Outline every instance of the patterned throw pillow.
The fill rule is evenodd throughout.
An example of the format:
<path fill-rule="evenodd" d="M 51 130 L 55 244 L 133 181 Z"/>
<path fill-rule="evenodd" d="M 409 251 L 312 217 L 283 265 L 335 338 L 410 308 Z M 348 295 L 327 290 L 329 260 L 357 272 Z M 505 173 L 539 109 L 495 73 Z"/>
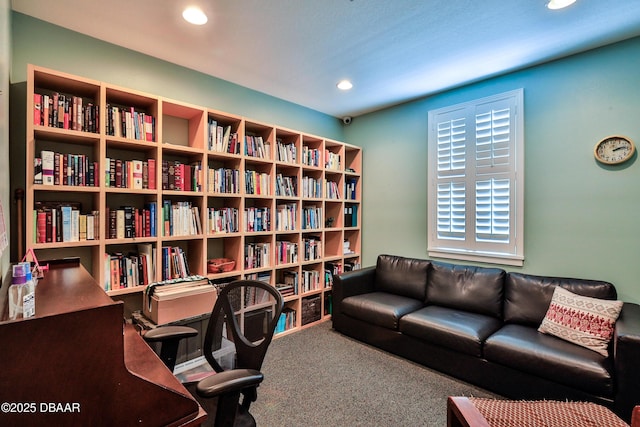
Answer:
<path fill-rule="evenodd" d="M 557 285 L 548 310 L 538 330 L 543 333 L 549 334 L 608 356 L 608 345 L 613 335 L 615 323 L 623 306 L 623 302 L 615 300 L 605 300 L 577 295 Z"/>

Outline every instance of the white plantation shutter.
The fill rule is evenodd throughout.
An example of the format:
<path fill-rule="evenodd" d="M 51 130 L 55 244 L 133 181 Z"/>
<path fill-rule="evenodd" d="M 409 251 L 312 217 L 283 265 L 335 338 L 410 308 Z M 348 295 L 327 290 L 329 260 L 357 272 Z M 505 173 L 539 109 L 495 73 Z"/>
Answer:
<path fill-rule="evenodd" d="M 429 112 L 429 172 L 428 246 L 430 256 L 521 265 L 523 260 L 522 219 L 523 197 L 523 90 L 519 90 L 455 106 Z"/>

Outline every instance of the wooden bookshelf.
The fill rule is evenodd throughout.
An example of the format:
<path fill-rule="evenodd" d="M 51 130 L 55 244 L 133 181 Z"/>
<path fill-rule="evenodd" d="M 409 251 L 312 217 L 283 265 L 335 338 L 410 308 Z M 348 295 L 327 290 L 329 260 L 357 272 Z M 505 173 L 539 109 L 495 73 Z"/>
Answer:
<path fill-rule="evenodd" d="M 190 274 L 206 275 L 217 282 L 257 276 L 275 286 L 296 277 L 297 291 L 285 297 L 290 327 L 285 333 L 302 328 L 302 313 L 310 303 L 319 304 L 319 321 L 330 316 L 331 273 L 359 267 L 361 259 L 361 238 L 362 150 L 358 147 L 228 113 L 161 97 L 36 66 L 29 65 L 27 85 L 26 162 L 26 248 L 34 250 L 40 259 L 79 256 L 84 266 L 112 297 L 140 293 L 145 289 L 144 285 L 116 287 L 112 271 L 112 257 L 119 255 L 139 259 L 140 251 L 148 253 L 147 259 L 154 258 L 154 268 L 148 270 L 148 283 L 163 280 L 163 247 L 181 254 Z M 56 96 L 64 117 L 64 106 L 59 93 L 70 99 L 81 99 L 85 107 L 87 126 L 75 129 L 63 119 L 56 118 L 56 127 L 37 121 L 36 94 Z M 56 204 L 72 205 L 79 213 L 74 215 L 94 218 L 93 236 L 84 231 L 71 241 L 56 241 L 64 238 L 59 225 L 53 235 L 43 213 L 56 209 Z M 54 153 L 63 164 L 54 173 L 62 181 L 53 185 L 35 182 L 35 159 L 42 159 L 42 151 Z M 207 261 L 214 258 L 229 258 L 237 261 L 232 271 L 213 274 L 207 273 Z M 117 231 L 119 209 L 132 216 L 135 226 Z M 171 227 L 166 227 L 164 219 L 169 208 L 174 216 Z M 137 131 L 123 120 L 124 115 L 139 123 Z M 98 112 L 97 127 L 92 121 L 91 111 Z M 87 171 L 75 168 L 74 162 L 80 162 Z M 40 99 L 40 118 L 44 116 L 44 105 Z"/>

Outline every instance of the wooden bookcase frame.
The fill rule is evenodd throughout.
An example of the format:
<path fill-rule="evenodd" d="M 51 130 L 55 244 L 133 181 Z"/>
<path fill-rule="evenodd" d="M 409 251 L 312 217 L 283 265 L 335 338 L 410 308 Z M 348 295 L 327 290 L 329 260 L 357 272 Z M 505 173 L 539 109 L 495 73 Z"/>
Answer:
<path fill-rule="evenodd" d="M 361 238 L 362 150 L 358 147 L 235 115 L 108 84 L 29 64 L 27 82 L 26 164 L 26 250 L 32 249 L 41 258 L 77 256 L 98 282 L 103 285 L 110 272 L 105 258 L 108 253 L 135 251 L 137 244 L 151 244 L 156 263 L 152 281 L 161 280 L 162 246 L 177 246 L 186 252 L 190 274 L 206 275 L 213 280 L 228 280 L 259 276 L 275 286 L 285 272 L 298 274 L 298 293 L 285 297 L 287 308 L 297 312 L 293 327 L 285 333 L 302 328 L 302 302 L 319 295 L 322 303 L 320 320 L 330 318 L 330 278 L 326 270 L 358 267 L 361 259 Z M 96 239 L 65 242 L 36 243 L 35 205 L 43 201 L 82 202 L 82 211 L 99 211 L 98 221 L 99 235 Z M 81 96 L 99 107 L 99 125 L 95 133 L 34 124 L 34 94 L 44 92 Z M 65 154 L 83 153 L 98 164 L 98 186 L 87 186 L 34 184 L 34 161 L 42 150 L 59 151 Z M 125 203 L 141 208 L 152 201 L 156 206 L 156 236 L 110 239 L 106 233 L 109 221 L 104 212 Z M 120 157 L 124 160 L 155 159 L 155 189 L 116 188 L 106 185 L 106 158 Z M 132 108 L 156 119 L 153 137 L 137 139 L 107 134 L 107 105 Z M 191 235 L 163 235 L 162 208 L 164 200 L 189 202 L 198 209 L 202 233 Z M 202 164 L 200 180 L 203 186 L 195 192 L 163 189 L 163 160 Z M 208 208 L 230 208 L 238 211 L 238 231 L 210 234 L 207 226 Z M 239 171 L 238 193 L 217 193 L 208 187 L 209 169 L 225 168 Z M 209 122 L 214 120 L 223 129 L 235 134 L 240 145 L 238 154 L 216 151 L 209 146 Z M 245 209 L 254 207 L 269 209 L 270 226 L 268 231 L 245 231 Z M 246 268 L 245 246 L 251 243 L 267 244 L 270 250 L 266 266 Z M 276 230 L 277 207 L 284 204 L 294 206 L 296 222 L 294 229 Z M 321 208 L 322 224 L 316 229 L 302 229 L 302 215 L 307 205 Z M 234 259 L 237 263 L 231 272 L 207 274 L 207 259 L 222 257 Z M 284 263 L 276 260 L 276 244 L 283 241 L 297 245 L 297 261 Z M 247 135 L 262 139 L 268 152 L 262 158 L 245 155 L 245 139 Z M 260 194 L 247 194 L 246 187 L 249 170 L 269 176 Z M 295 181 L 295 195 L 276 195 L 276 177 L 277 173 Z M 322 188 L 320 197 L 302 197 L 302 181 L 305 177 L 314 179 Z M 307 239 L 319 240 L 322 255 L 316 259 L 304 260 L 304 244 Z M 107 291 L 113 297 L 143 292 L 144 285 Z M 279 142 L 296 152 L 295 159 L 279 160 Z M 320 276 L 320 283 L 303 292 L 303 277 L 306 271 L 308 276 Z M 345 199 L 345 185 L 350 180 L 356 182 L 356 199 Z M 355 225 L 344 223 L 345 208 L 356 206 Z M 311 150 L 318 159 L 318 165 L 309 164 L 302 159 L 304 150 Z M 327 198 L 327 181 L 337 183 L 338 198 Z M 351 252 L 344 253 L 345 241 Z"/>

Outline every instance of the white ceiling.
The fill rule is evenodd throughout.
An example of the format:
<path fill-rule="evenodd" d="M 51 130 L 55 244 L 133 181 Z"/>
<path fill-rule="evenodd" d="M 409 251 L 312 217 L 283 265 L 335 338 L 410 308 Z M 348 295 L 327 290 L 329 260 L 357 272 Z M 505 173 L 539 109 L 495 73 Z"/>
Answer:
<path fill-rule="evenodd" d="M 338 117 L 354 116 L 499 74 L 640 35 L 640 0 L 581 0 L 564 10 L 552 11 L 545 7 L 547 0 L 122 0 L 12 0 L 12 9 L 72 30 L 174 63 Z M 200 27 L 187 24 L 181 17 L 182 9 L 188 5 L 198 5 L 207 13 L 210 22 Z M 354 88 L 348 92 L 339 91 L 335 84 L 344 77 L 353 80 Z"/>

